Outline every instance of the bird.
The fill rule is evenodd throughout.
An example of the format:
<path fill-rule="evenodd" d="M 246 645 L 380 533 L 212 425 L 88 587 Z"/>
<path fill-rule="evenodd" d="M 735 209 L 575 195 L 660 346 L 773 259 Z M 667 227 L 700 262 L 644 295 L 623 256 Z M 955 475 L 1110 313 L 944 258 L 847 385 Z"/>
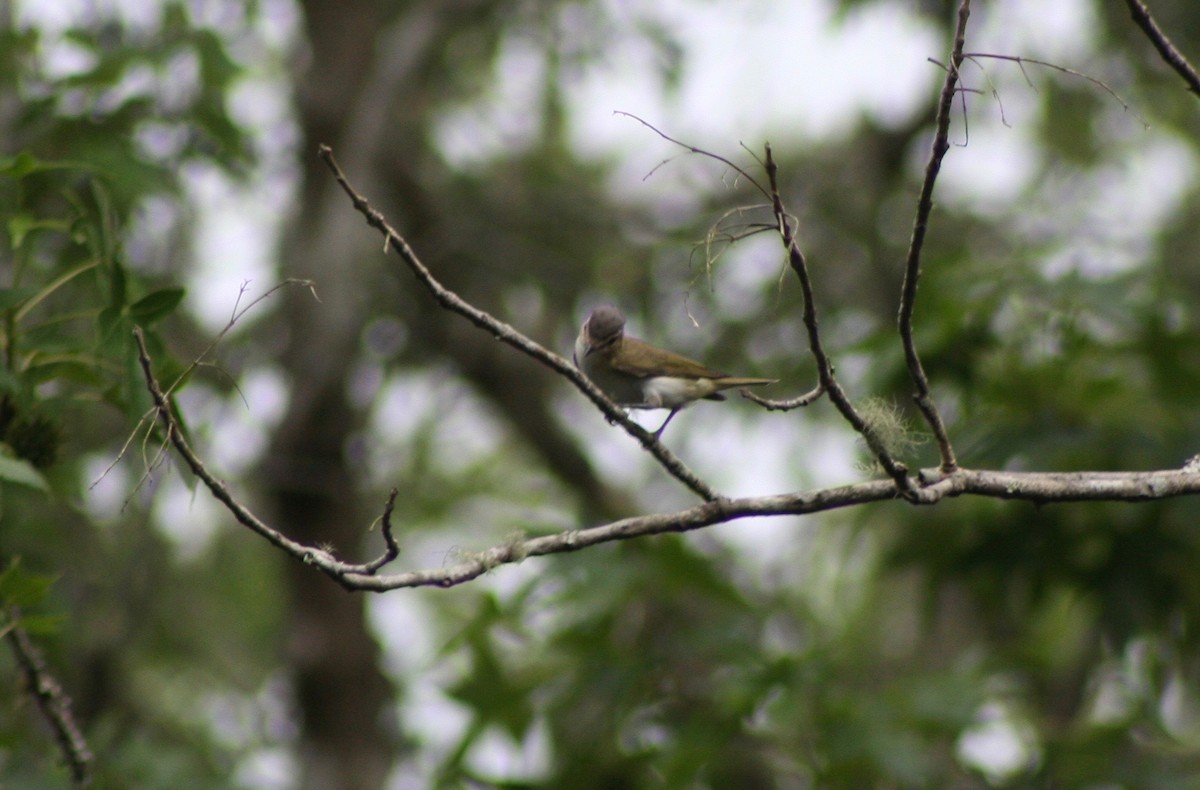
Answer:
<path fill-rule="evenodd" d="M 760 386 L 775 383 L 776 379 L 731 376 L 683 356 L 625 334 L 626 317 L 616 306 L 605 304 L 593 309 L 584 322 L 574 345 L 574 364 L 614 402 L 624 407 L 644 409 L 665 408 L 671 410 L 666 419 L 653 435 L 657 439 L 678 411 L 697 399 L 726 400 L 721 390 L 737 387 Z"/>

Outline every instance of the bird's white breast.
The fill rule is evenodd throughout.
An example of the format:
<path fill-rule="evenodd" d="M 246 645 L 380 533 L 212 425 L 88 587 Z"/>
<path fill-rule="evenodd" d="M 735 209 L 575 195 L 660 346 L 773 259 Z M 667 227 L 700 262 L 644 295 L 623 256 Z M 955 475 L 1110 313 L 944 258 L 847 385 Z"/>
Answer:
<path fill-rule="evenodd" d="M 645 378 L 642 385 L 644 398 L 648 406 L 674 409 L 711 394 L 717 390 L 712 379 L 702 378 L 695 379 L 665 376 Z"/>

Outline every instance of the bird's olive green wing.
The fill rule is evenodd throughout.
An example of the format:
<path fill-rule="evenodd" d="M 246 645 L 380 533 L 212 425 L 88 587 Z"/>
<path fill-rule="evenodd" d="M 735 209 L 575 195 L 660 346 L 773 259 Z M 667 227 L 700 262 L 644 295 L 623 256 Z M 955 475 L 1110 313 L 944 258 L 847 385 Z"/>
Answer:
<path fill-rule="evenodd" d="M 623 373 L 640 378 L 646 378 L 663 375 L 681 378 L 704 379 L 725 378 L 727 374 L 709 368 L 700 363 L 673 352 L 658 348 L 636 338 L 626 336 L 609 357 L 610 363 L 614 369 Z"/>

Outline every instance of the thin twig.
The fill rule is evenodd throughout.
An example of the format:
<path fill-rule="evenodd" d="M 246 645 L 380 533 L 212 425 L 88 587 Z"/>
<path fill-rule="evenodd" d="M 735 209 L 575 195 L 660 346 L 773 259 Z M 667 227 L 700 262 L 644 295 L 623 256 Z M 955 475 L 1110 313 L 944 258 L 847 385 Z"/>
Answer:
<path fill-rule="evenodd" d="M 462 316 L 478 327 L 566 378 L 597 406 L 611 422 L 619 424 L 649 451 L 666 471 L 706 501 L 718 499 L 719 495 L 661 443 L 654 435 L 637 424 L 569 361 L 540 345 L 514 328 L 471 304 L 437 280 L 404 239 L 364 197 L 354 189 L 337 163 L 329 146 L 322 144 L 318 153 L 326 163 L 341 187 L 370 226 L 380 231 L 385 236 L 385 244 L 398 253 L 409 269 L 443 307 Z"/>
<path fill-rule="evenodd" d="M 261 303 L 283 289 L 292 286 L 300 286 L 307 289 L 317 302 L 321 301 L 315 289 L 315 281 L 296 278 L 287 278 L 273 286 L 242 307 L 241 303 L 249 285 L 249 281 L 243 281 L 227 324 L 213 338 L 210 342 L 178 376 L 165 391 L 168 396 L 191 374 L 236 325 L 244 315 Z"/>
<path fill-rule="evenodd" d="M 825 392 L 825 387 L 819 384 L 814 389 L 802 395 L 788 399 L 773 399 L 763 398 L 747 388 L 743 388 L 738 391 L 741 396 L 758 404 L 770 411 L 787 411 L 807 406 L 818 400 Z"/>
<path fill-rule="evenodd" d="M 964 53 L 964 60 L 970 59 L 972 63 L 976 66 L 987 83 L 992 97 L 995 101 L 999 109 L 1001 124 L 1010 129 L 1013 125 L 1008 121 L 1003 102 L 998 88 L 987 71 L 978 60 Z M 1031 79 L 1025 69 L 1023 62 L 1018 57 L 1017 62 L 1020 71 L 1030 88 L 1037 92 L 1036 86 Z M 965 95 L 961 99 L 962 103 L 964 127 L 968 129 L 967 124 L 969 116 L 966 111 Z M 964 87 L 959 89 L 964 94 L 969 90 Z M 975 93 L 982 95 L 982 91 L 975 89 Z M 969 133 L 965 135 L 969 143 Z"/>
<path fill-rule="evenodd" d="M 681 141 L 665 133 L 638 116 L 625 111 L 618 110 L 613 113 L 636 121 L 646 127 L 665 140 L 688 151 L 724 164 L 750 183 L 763 195 L 769 197 L 769 192 L 746 170 L 727 158 Z M 657 167 L 661 167 L 662 163 Z"/>
<path fill-rule="evenodd" d="M 1190 91 L 1200 97 L 1200 72 L 1183 56 L 1157 24 L 1146 5 L 1140 0 L 1126 0 L 1134 21 L 1148 37 L 1164 61 L 1180 75 L 1188 85 Z"/>
<path fill-rule="evenodd" d="M 176 378 L 164 391 L 168 396 L 198 367 L 204 364 L 205 359 L 247 312 L 283 288 L 296 285 L 306 287 L 319 303 L 314 284 L 311 280 L 288 278 L 276 284 L 244 306 L 240 305 L 248 286 L 248 280 L 242 283 L 228 322 L 209 343 Z M 89 486 L 89 490 L 94 489 L 123 459 L 145 424 L 147 429 L 142 441 L 143 449 L 149 440 L 154 422 L 154 408 L 145 412 L 129 435 L 116 455 Z M 136 493 L 151 477 L 154 465 L 143 463 L 144 473 L 125 502 L 126 506 Z M 235 382 L 234 387 L 242 395 Z"/>
<path fill-rule="evenodd" d="M 712 283 L 712 272 L 714 265 L 734 244 L 759 234 L 773 232 L 775 228 L 774 224 L 762 222 L 743 222 L 726 224 L 731 217 L 744 215 L 748 212 L 770 207 L 762 203 L 731 208 L 724 212 L 708 229 L 703 240 L 695 244 L 689 257 L 689 266 L 699 250 L 703 250 L 704 258 L 704 271 L 709 280 L 710 288 Z"/>
<path fill-rule="evenodd" d="M 330 552 L 322 548 L 308 546 L 290 539 L 261 520 L 235 498 L 226 485 L 212 474 L 191 447 L 172 412 L 171 402 L 154 375 L 143 332 L 140 327 L 135 327 L 134 333 L 143 374 L 153 401 L 154 409 L 167 438 L 194 474 L 240 523 L 294 557 L 319 569 L 343 585 L 349 574 L 374 574 L 382 563 L 378 561 L 364 564 L 346 563 L 336 560 Z M 392 540 L 388 542 L 390 553 Z M 390 533 L 390 524 L 386 524 L 387 529 Z"/>
<path fill-rule="evenodd" d="M 20 625 L 20 611 L 13 605 L 8 610 L 9 621 L 5 628 L 5 634 L 30 692 L 39 710 L 53 732 L 63 759 L 70 771 L 75 787 L 85 788 L 91 785 L 94 757 L 72 711 L 72 701 L 49 670 L 41 652 Z"/>
<path fill-rule="evenodd" d="M 1080 71 L 1054 63 L 1038 59 L 1020 56 L 975 52 L 967 52 L 962 55 L 962 60 L 970 60 L 978 65 L 978 59 L 991 59 L 1012 62 L 1017 64 L 1030 87 L 1035 87 L 1025 68 L 1025 63 L 1043 67 L 1086 80 L 1102 90 L 1119 103 L 1126 112 L 1132 111 L 1130 105 L 1113 88 L 1103 81 Z M 1145 127 L 1149 127 L 1149 122 L 1143 117 L 1138 114 L 1134 113 Z M 992 94 L 998 98 L 997 91 L 993 85 Z M 989 77 L 988 82 L 992 84 Z"/>
<path fill-rule="evenodd" d="M 391 520 L 399 490 L 393 487 L 390 492 L 381 519 L 381 529 L 385 543 L 385 552 L 377 559 L 365 565 L 365 573 L 374 574 L 381 568 L 398 557 L 400 553 L 400 548 L 393 534 Z"/>
<path fill-rule="evenodd" d="M 958 12 L 958 19 L 952 51 L 936 113 L 936 131 L 918 202 L 903 280 L 898 320 L 898 328 L 904 349 L 908 369 L 916 387 L 914 400 L 933 433 L 939 448 L 942 469 L 950 472 L 957 467 L 957 460 L 943 421 L 930 392 L 929 382 L 917 352 L 912 324 L 921 269 L 921 254 L 933 205 L 932 195 L 944 156 L 949 147 L 948 138 L 951 112 L 963 56 L 966 26 L 970 13 L 970 0 L 962 0 Z"/>

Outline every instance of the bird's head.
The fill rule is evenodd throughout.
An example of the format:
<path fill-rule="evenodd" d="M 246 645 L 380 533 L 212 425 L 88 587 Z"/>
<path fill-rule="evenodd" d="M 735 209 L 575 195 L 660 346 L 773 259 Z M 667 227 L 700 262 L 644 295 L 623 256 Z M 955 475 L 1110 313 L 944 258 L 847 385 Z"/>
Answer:
<path fill-rule="evenodd" d="M 583 326 L 584 341 L 586 346 L 586 354 L 590 355 L 594 351 L 610 348 L 619 342 L 623 336 L 625 323 L 625 318 L 619 309 L 611 305 L 603 305 L 596 308 L 590 313 Z"/>

